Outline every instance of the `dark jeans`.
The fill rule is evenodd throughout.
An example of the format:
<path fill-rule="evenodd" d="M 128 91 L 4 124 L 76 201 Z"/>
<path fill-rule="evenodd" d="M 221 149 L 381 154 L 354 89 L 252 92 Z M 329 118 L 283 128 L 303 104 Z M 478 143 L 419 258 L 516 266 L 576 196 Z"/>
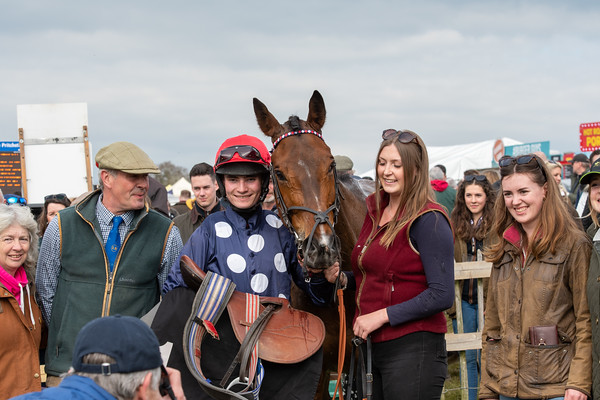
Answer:
<path fill-rule="evenodd" d="M 374 393 L 373 400 L 413 400 L 440 399 L 447 372 L 447 354 L 444 334 L 440 334 L 428 332 L 416 332 L 400 338 L 380 343 L 373 343 L 373 355 Z"/>

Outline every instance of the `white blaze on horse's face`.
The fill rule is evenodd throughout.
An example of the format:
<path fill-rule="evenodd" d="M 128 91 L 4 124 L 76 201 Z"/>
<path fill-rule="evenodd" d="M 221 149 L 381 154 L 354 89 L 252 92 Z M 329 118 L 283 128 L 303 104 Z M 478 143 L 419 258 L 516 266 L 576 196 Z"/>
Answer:
<path fill-rule="evenodd" d="M 327 249 L 331 242 L 331 236 L 333 233 L 327 224 L 319 224 L 315 232 L 315 238 L 318 239 L 318 244 Z M 314 199 L 315 209 L 323 212 L 327 210 L 327 205 L 323 210 L 320 199 L 321 193 L 315 192 L 304 193 L 304 197 L 305 203 L 308 198 Z M 298 165 L 306 174 L 304 181 L 308 181 L 313 179 L 311 167 L 303 160 L 299 160 Z M 301 240 L 307 239 L 310 231 L 306 232 L 302 232 L 301 236 L 302 236 Z M 309 220 L 310 224 L 315 223 Z M 308 217 L 312 219 L 312 216 Z"/>
<path fill-rule="evenodd" d="M 298 165 L 301 168 L 305 171 L 307 180 L 308 179 L 312 179 L 310 166 L 308 166 L 304 160 L 299 160 Z M 318 199 L 316 199 L 317 201 L 318 203 Z"/>

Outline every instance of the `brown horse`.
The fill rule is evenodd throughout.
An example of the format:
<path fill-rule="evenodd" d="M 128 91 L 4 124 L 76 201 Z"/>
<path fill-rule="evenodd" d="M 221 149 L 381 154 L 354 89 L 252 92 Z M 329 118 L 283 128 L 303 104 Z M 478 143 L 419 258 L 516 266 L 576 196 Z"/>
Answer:
<path fill-rule="evenodd" d="M 274 148 L 272 154 L 272 176 L 278 209 L 283 221 L 296 237 L 299 256 L 307 267 L 325 268 L 339 261 L 343 270 L 350 270 L 350 256 L 366 214 L 365 195 L 352 177 L 337 179 L 334 158 L 331 151 L 322 138 L 321 129 L 325 123 L 326 113 L 323 97 L 315 90 L 309 102 L 309 112 L 306 122 L 293 115 L 282 125 L 257 98 L 253 99 L 254 109 L 258 124 L 263 133 L 271 138 Z M 320 388 L 321 398 L 329 398 L 325 385 L 329 379 L 327 372 L 336 369 L 338 348 L 339 318 L 335 305 L 325 308 L 315 306 L 305 293 L 293 286 L 291 302 L 293 306 L 319 315 L 325 323 L 327 332 L 324 347 L 324 364 Z M 344 300 L 347 316 L 347 336 L 352 338 L 351 325 L 354 312 L 354 293 L 345 293 Z"/>

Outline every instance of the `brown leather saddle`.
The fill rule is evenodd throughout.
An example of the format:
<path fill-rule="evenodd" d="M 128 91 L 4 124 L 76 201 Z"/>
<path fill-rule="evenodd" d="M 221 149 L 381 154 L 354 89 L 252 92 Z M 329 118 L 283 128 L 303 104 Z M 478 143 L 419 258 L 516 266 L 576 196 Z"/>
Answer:
<path fill-rule="evenodd" d="M 260 358 L 271 362 L 287 364 L 296 363 L 304 360 L 313 355 L 322 346 L 325 335 L 325 327 L 321 319 L 310 313 L 292 308 L 287 299 L 275 297 L 260 297 L 260 313 L 264 311 L 266 307 L 274 306 L 269 318 L 261 332 L 258 338 Z M 243 344 L 247 331 L 247 327 L 251 325 L 246 319 L 246 297 L 244 293 L 235 290 L 226 306 L 235 335 L 239 342 Z M 191 289 L 198 290 L 206 273 L 195 264 L 189 257 L 184 255 L 181 259 L 181 270 L 184 281 Z"/>

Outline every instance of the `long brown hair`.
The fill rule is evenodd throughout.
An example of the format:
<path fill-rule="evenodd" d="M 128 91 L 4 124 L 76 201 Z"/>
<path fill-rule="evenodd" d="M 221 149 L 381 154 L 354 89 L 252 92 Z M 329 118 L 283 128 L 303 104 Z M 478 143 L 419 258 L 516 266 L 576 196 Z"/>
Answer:
<path fill-rule="evenodd" d="M 455 239 L 467 241 L 474 237 L 477 240 L 483 240 L 492 229 L 493 225 L 494 209 L 496 194 L 487 178 L 482 181 L 475 179 L 470 181 L 464 180 L 458 186 L 456 199 L 454 207 L 450 217 L 451 222 L 454 232 Z M 477 220 L 472 224 L 472 214 L 466 204 L 465 197 L 466 187 L 472 185 L 476 185 L 482 188 L 486 196 L 486 201 L 483 209 L 482 220 L 481 224 L 477 224 Z"/>
<path fill-rule="evenodd" d="M 433 201 L 433 193 L 430 185 L 428 169 L 429 164 L 427 150 L 421 138 L 415 133 L 407 130 L 416 138 L 407 143 L 401 143 L 396 136 L 382 141 L 375 161 L 375 171 L 378 171 L 379 158 L 383 149 L 390 145 L 394 145 L 398 151 L 402 163 L 404 178 L 404 186 L 400 198 L 400 204 L 394 216 L 388 224 L 380 243 L 386 248 L 390 247 L 399 231 L 415 218 L 428 201 Z M 383 191 L 379 175 L 376 179 L 375 201 L 376 207 L 376 220 L 379 221 L 383 211 L 381 207 L 383 195 L 387 195 Z M 374 230 L 377 228 L 375 223 Z"/>
<path fill-rule="evenodd" d="M 537 232 L 542 232 L 541 236 L 536 233 L 534 242 L 525 244 L 537 260 L 546 253 L 554 254 L 560 242 L 564 242 L 566 237 L 570 240 L 575 240 L 579 237 L 585 238 L 585 234 L 577 226 L 568 211 L 564 202 L 561 198 L 558 186 L 552 177 L 546 164 L 535 156 L 531 154 L 527 156 L 533 156 L 529 162 L 524 164 L 519 164 L 515 162 L 500 168 L 501 179 L 503 183 L 505 178 L 516 173 L 527 174 L 533 182 L 541 187 L 546 187 L 546 195 L 541 207 L 539 224 Z M 507 242 L 502 235 L 512 223 L 520 230 L 522 238 L 526 241 L 527 237 L 521 225 L 515 221 L 506 206 L 504 198 L 500 198 L 496 201 L 494 230 L 501 239 L 486 252 L 486 257 L 493 262 L 498 262 L 502 259 L 504 252 L 504 247 Z"/>

